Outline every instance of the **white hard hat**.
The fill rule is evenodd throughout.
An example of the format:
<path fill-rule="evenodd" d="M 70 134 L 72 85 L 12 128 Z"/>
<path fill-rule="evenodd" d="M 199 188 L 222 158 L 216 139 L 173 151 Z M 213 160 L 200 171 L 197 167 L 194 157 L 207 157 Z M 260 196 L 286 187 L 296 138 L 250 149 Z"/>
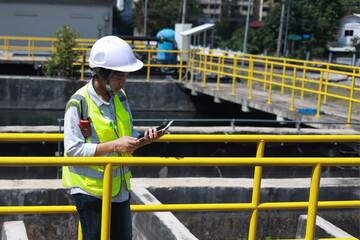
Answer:
<path fill-rule="evenodd" d="M 114 36 L 105 36 L 96 41 L 91 50 L 90 55 L 89 62 L 90 68 L 95 68 L 99 67 L 108 69 L 116 71 L 127 72 L 131 72 L 139 70 L 143 67 L 143 62 L 135 58 L 134 54 L 128 43 L 118 37 Z"/>

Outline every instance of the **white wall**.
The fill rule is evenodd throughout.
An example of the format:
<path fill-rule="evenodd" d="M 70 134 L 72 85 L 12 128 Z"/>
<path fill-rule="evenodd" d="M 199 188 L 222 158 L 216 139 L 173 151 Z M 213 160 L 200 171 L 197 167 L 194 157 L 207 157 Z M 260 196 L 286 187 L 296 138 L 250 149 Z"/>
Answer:
<path fill-rule="evenodd" d="M 358 18 L 354 16 L 352 16 L 344 19 L 341 24 L 338 35 L 338 45 L 342 46 L 351 45 L 351 39 L 356 36 L 360 37 L 360 18 Z M 345 30 L 352 30 L 353 32 L 353 36 L 345 36 Z"/>
<path fill-rule="evenodd" d="M 0 3 L 0 36 L 20 36 L 43 37 L 52 37 L 56 27 L 60 27 L 67 25 L 81 33 L 81 38 L 90 38 L 95 39 L 107 34 L 111 34 L 112 28 L 112 6 L 108 6 L 74 5 L 40 4 L 33 3 L 29 4 L 23 3 Z"/>

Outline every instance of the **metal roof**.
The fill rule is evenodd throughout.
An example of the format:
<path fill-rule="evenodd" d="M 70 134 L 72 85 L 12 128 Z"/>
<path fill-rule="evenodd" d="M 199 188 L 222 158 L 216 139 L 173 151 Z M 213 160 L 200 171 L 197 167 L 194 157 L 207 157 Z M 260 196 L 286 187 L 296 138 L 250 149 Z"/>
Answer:
<path fill-rule="evenodd" d="M 0 0 L 0 3 L 17 3 L 36 4 L 48 4 L 67 5 L 92 5 L 105 6 L 109 6 L 113 5 L 115 1 L 113 0 Z"/>
<path fill-rule="evenodd" d="M 355 17 L 360 18 L 360 14 L 356 14 L 355 13 L 348 15 L 342 18 L 345 19 L 351 17 Z"/>
<path fill-rule="evenodd" d="M 209 24 L 205 24 L 195 27 L 196 28 L 192 28 L 181 33 L 182 36 L 189 36 L 205 31 L 214 27 L 215 26 L 214 24 L 210 24 L 208 23 Z"/>

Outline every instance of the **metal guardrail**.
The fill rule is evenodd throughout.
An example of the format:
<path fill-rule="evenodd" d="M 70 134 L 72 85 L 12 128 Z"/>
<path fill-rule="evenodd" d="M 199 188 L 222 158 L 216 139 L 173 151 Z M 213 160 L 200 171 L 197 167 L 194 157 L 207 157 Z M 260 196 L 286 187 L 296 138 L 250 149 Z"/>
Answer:
<path fill-rule="evenodd" d="M 175 50 L 169 51 L 143 47 L 144 41 L 135 42 L 127 41 L 137 47 L 132 50 L 137 54 L 141 54 L 144 59 L 144 65 L 147 70 L 147 81 L 150 81 L 150 74 L 152 69 L 169 68 L 177 70 L 178 74 L 178 80 L 181 82 L 184 77 L 184 72 L 190 72 L 190 81 L 192 83 L 195 75 L 201 76 L 204 88 L 208 82 L 207 77 L 213 74 L 216 78 L 216 91 L 220 90 L 221 77 L 225 76 L 232 79 L 231 94 L 235 94 L 236 84 L 239 80 L 248 82 L 240 86 L 242 88 L 247 87 L 249 90 L 249 100 L 253 97 L 252 93 L 254 88 L 263 88 L 263 91 L 267 91 L 268 104 L 272 104 L 272 95 L 278 93 L 282 95 L 287 94 L 291 95 L 290 110 L 294 110 L 295 100 L 295 96 L 299 95 L 300 99 L 309 98 L 317 101 L 316 116 L 320 118 L 321 108 L 321 104 L 325 104 L 332 101 L 342 101 L 346 104 L 348 111 L 347 124 L 351 126 L 351 116 L 354 109 L 360 110 L 360 84 L 355 82 L 360 80 L 360 67 L 355 67 L 329 63 L 265 56 L 246 54 L 228 51 L 224 51 L 194 47 L 190 48 L 190 51 L 181 51 Z M 9 52 L 19 50 L 27 53 L 29 58 L 34 58 L 35 52 L 39 52 L 48 53 L 54 51 L 53 43 L 56 39 L 50 38 L 16 37 L 0 36 L 0 51 L 3 50 L 9 59 Z M 88 64 L 88 59 L 90 47 L 97 39 L 77 39 L 80 47 L 75 49 L 82 51 L 83 55 L 73 64 L 81 66 L 81 79 L 84 79 L 85 68 Z M 178 62 L 169 64 L 158 63 L 156 53 L 160 52 L 178 54 Z M 351 80 L 351 85 L 341 84 L 331 82 L 329 77 L 332 73 Z M 188 62 L 183 60 L 188 58 Z"/>
<path fill-rule="evenodd" d="M 144 68 L 146 68 L 146 81 L 149 82 L 150 80 L 150 74 L 152 69 L 166 68 L 175 69 L 178 73 L 178 81 L 181 82 L 183 78 L 183 72 L 189 67 L 183 62 L 184 55 L 189 53 L 187 51 L 173 50 L 159 50 L 151 48 L 148 49 L 144 47 L 139 46 L 133 50 L 134 53 L 141 54 L 144 62 Z M 180 59 L 177 63 L 167 64 L 162 63 L 158 62 L 156 54 L 161 52 L 164 53 L 175 54 L 180 56 L 179 59 Z M 81 58 L 82 60 L 78 62 L 72 64 L 75 65 L 81 66 L 81 73 L 80 80 L 84 80 L 84 75 L 85 67 L 89 65 L 88 61 L 88 57 L 90 50 L 89 48 L 76 48 L 76 50 L 80 50 L 84 53 Z"/>
<path fill-rule="evenodd" d="M 54 43 L 56 40 L 56 38 L 34 37 L 27 37 L 5 36 L 0 36 L 0 50 L 2 50 L 4 55 L 5 55 L 7 60 L 11 59 L 12 57 L 11 53 L 22 53 L 22 55 L 27 57 L 32 60 L 34 60 L 36 55 L 46 56 L 50 56 L 55 50 Z M 85 48 L 88 46 L 92 46 L 96 39 L 76 39 L 76 43 L 77 42 L 81 48 Z"/>
<path fill-rule="evenodd" d="M 193 82 L 195 75 L 201 76 L 202 85 L 205 89 L 207 85 L 207 76 L 214 75 L 217 77 L 216 82 L 216 90 L 220 91 L 220 79 L 222 75 L 232 79 L 232 85 L 230 94 L 234 95 L 236 87 L 235 85 L 239 79 L 246 80 L 249 91 L 249 99 L 252 99 L 252 90 L 256 87 L 260 88 L 262 84 L 263 91 L 267 91 L 268 104 L 272 103 L 272 94 L 278 92 L 282 95 L 287 92 L 291 95 L 290 111 L 294 111 L 294 103 L 296 92 L 300 92 L 300 99 L 311 98 L 317 101 L 316 117 L 320 117 L 320 111 L 321 103 L 326 103 L 330 100 L 336 100 L 345 101 L 348 106 L 348 125 L 350 125 L 353 108 L 360 109 L 360 83 L 355 84 L 356 80 L 360 82 L 360 67 L 356 67 L 319 62 L 264 56 L 237 53 L 197 48 L 192 48 L 190 55 L 190 82 Z M 341 76 L 345 79 L 351 79 L 351 85 L 339 84 L 330 82 L 329 77 L 330 74 L 337 74 Z M 310 77 L 311 74 L 316 75 L 316 77 Z"/>
<path fill-rule="evenodd" d="M 110 212 L 112 177 L 112 166 L 221 166 L 251 166 L 255 167 L 252 199 L 251 203 L 207 204 L 177 204 L 155 205 L 132 205 L 131 210 L 135 212 L 176 211 L 251 211 L 249 231 L 249 240 L 255 240 L 259 211 L 264 210 L 307 209 L 308 215 L 305 240 L 314 240 L 317 209 L 338 208 L 360 208 L 360 200 L 352 201 L 318 201 L 320 184 L 322 166 L 360 166 L 359 158 L 353 157 L 346 158 L 322 157 L 296 158 L 284 157 L 280 158 L 272 157 L 264 157 L 265 144 L 269 142 L 359 142 L 359 136 L 355 135 L 335 136 L 314 135 L 310 136 L 302 135 L 289 135 L 285 136 L 271 135 L 167 135 L 158 140 L 158 142 L 252 142 L 257 143 L 256 157 L 189 157 L 181 158 L 141 157 L 125 158 L 113 157 L 70 157 L 66 158 L 60 157 L 0 157 L 0 166 L 83 166 L 100 165 L 105 167 L 104 178 L 104 185 L 101 234 L 101 240 L 108 240 L 110 232 Z M 260 203 L 260 198 L 262 171 L 263 166 L 312 166 L 312 173 L 309 202 L 274 202 Z M 2 206 L 0 210 L 0 214 L 65 213 L 75 213 L 77 209 L 73 206 Z M 5 134 L 0 134 L 0 141 L 63 141 L 63 134 Z"/>

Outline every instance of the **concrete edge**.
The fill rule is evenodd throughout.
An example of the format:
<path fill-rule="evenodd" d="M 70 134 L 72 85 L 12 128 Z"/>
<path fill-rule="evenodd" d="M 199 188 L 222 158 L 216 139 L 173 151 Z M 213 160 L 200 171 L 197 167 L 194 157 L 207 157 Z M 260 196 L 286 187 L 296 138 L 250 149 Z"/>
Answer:
<path fill-rule="evenodd" d="M 245 188 L 249 187 L 253 187 L 253 178 L 221 178 L 192 177 L 188 178 L 131 178 L 131 183 L 133 187 L 152 188 L 161 188 L 184 187 L 238 187 L 240 186 Z M 0 180 L 0 189 L 4 190 L 8 189 L 65 189 L 61 182 L 61 179 L 29 179 L 25 180 Z M 263 178 L 261 184 L 261 188 L 306 188 L 310 187 L 311 178 Z M 323 177 L 321 180 L 320 187 L 360 187 L 360 183 L 359 178 L 329 178 Z"/>
<path fill-rule="evenodd" d="M 321 238 L 356 238 L 351 235 L 336 226 L 319 216 L 316 216 L 316 224 L 315 237 L 316 239 Z M 306 234 L 307 215 L 300 215 L 298 221 L 298 225 L 296 235 L 296 239 L 304 239 Z"/>
<path fill-rule="evenodd" d="M 174 240 L 194 240 L 198 239 L 170 212 L 148 212 L 146 213 L 134 213 L 132 219 L 133 227 L 136 232 L 134 235 L 138 239 L 158 239 L 160 235 L 162 240 L 167 240 L 165 239 Z M 133 204 L 150 205 L 161 205 L 161 203 L 146 189 L 142 187 L 132 187 L 132 198 L 131 200 Z"/>
<path fill-rule="evenodd" d="M 26 229 L 23 221 L 7 221 L 3 223 L 1 238 L 3 240 L 28 240 Z"/>

